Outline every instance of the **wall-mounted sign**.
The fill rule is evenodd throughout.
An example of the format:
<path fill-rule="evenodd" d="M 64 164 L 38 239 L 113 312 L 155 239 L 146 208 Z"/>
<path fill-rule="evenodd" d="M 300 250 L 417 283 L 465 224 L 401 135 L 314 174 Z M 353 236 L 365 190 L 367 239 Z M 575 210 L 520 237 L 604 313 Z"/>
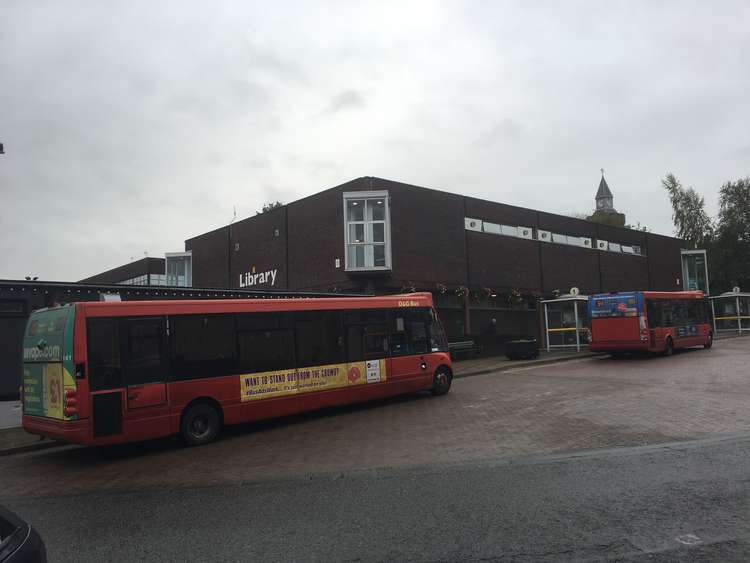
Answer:
<path fill-rule="evenodd" d="M 277 274 L 277 269 L 269 270 L 261 272 L 256 272 L 255 266 L 253 266 L 250 272 L 246 272 L 239 275 L 239 287 L 241 288 L 252 287 L 258 285 L 267 285 L 274 286 Z"/>

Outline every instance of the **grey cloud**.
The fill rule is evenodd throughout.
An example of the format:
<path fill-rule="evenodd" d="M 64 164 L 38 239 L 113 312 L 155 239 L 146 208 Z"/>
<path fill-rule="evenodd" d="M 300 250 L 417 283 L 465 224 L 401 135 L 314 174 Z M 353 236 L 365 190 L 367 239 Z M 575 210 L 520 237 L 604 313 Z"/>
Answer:
<path fill-rule="evenodd" d="M 524 132 L 524 126 L 518 121 L 511 118 L 504 118 L 499 120 L 493 125 L 476 140 L 476 145 L 485 148 L 490 148 L 504 141 L 512 141 L 521 137 Z"/>
<path fill-rule="evenodd" d="M 345 110 L 354 109 L 360 109 L 365 107 L 366 103 L 363 94 L 355 90 L 345 90 L 334 97 L 330 102 L 327 108 L 323 112 L 324 115 L 331 115 Z"/>
<path fill-rule="evenodd" d="M 120 264 L 148 249 L 151 256 L 182 248 L 184 239 L 229 222 L 234 204 L 242 218 L 273 199 L 288 202 L 355 177 L 371 174 L 553 212 L 590 211 L 600 168 L 605 167 L 618 209 L 658 232 L 672 233 L 669 204 L 658 183 L 668 169 L 703 193 L 709 206 L 715 206 L 718 188 L 725 180 L 747 175 L 750 74 L 750 4 L 741 0 L 711 3 L 632 2 L 596 7 L 586 3 L 372 3 L 236 3 L 226 6 L 189 1 L 157 2 L 147 8 L 135 2 L 60 1 L 6 3 L 0 21 L 0 138 L 8 151 L 0 160 L 0 278 L 34 274 L 46 279 L 76 279 Z"/>

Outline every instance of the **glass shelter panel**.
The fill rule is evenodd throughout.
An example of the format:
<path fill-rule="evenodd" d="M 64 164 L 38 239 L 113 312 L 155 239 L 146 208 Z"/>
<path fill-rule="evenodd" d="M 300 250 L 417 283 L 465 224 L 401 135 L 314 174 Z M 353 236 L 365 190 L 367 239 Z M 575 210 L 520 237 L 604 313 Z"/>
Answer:
<path fill-rule="evenodd" d="M 587 299 L 582 296 L 577 298 L 544 301 L 547 345 L 548 350 L 554 348 L 579 348 L 588 343 L 588 330 Z"/>

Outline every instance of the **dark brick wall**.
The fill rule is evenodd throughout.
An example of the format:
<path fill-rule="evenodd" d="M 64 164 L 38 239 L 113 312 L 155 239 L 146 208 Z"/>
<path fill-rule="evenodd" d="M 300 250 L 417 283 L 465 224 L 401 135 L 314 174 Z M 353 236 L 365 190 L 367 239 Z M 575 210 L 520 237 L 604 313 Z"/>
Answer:
<path fill-rule="evenodd" d="M 543 289 L 546 294 L 556 289 L 563 293 L 567 293 L 571 287 L 578 287 L 583 294 L 597 292 L 600 286 L 599 273 L 599 252 L 577 247 L 551 243 L 540 243 L 541 249 L 541 256 Z"/>
<path fill-rule="evenodd" d="M 599 252 L 601 269 L 602 285 L 601 292 L 640 290 L 649 289 L 649 258 L 627 255 L 611 252 Z"/>
<path fill-rule="evenodd" d="M 369 178 L 359 178 L 344 184 L 287 205 L 288 233 L 288 259 L 291 270 L 287 276 L 290 289 L 300 290 L 309 289 L 327 289 L 336 286 L 342 289 L 356 286 L 345 273 L 343 210 L 342 192 L 370 190 Z M 340 258 L 340 269 L 335 268 L 335 258 Z"/>
<path fill-rule="evenodd" d="M 192 252 L 193 286 L 200 288 L 231 288 L 229 276 L 230 271 L 229 256 L 229 227 L 225 226 L 205 234 L 189 239 L 185 241 L 185 249 Z"/>
<path fill-rule="evenodd" d="M 230 257 L 231 265 L 230 274 L 231 288 L 240 288 L 240 276 L 248 272 L 263 272 L 276 270 L 275 284 L 271 286 L 271 281 L 246 287 L 249 289 L 287 289 L 286 242 L 287 244 L 286 221 L 287 207 L 281 207 L 230 225 Z"/>
<path fill-rule="evenodd" d="M 146 257 L 93 276 L 80 280 L 81 283 L 116 284 L 126 280 L 145 274 L 165 274 L 165 258 Z"/>
<path fill-rule="evenodd" d="M 468 285 L 472 287 L 478 286 L 495 289 L 512 288 L 533 291 L 537 291 L 541 285 L 541 278 L 538 243 L 533 241 L 470 231 L 466 231 L 468 271 Z M 506 225 L 535 227 L 537 223 L 537 212 L 533 210 L 467 197 L 465 199 L 466 217 L 476 218 L 493 223 Z"/>
<path fill-rule="evenodd" d="M 463 222 L 463 202 L 460 196 L 375 178 L 360 178 L 288 205 L 289 277 L 290 289 L 325 289 L 335 286 L 341 289 L 367 289 L 374 290 L 378 287 L 399 288 L 411 282 L 421 287 L 433 287 L 438 280 L 442 283 L 460 285 L 466 284 L 466 265 Z M 354 191 L 374 191 L 387 190 L 389 194 L 391 222 L 392 273 L 377 273 L 366 275 L 345 272 L 344 218 L 342 193 Z M 335 258 L 340 258 L 340 269 L 335 268 Z"/>
<path fill-rule="evenodd" d="M 673 291 L 682 289 L 682 274 L 680 250 L 685 247 L 684 242 L 674 238 L 648 233 L 646 236 L 651 288 L 655 290 Z M 679 285 L 675 282 L 679 279 Z"/>
<path fill-rule="evenodd" d="M 463 285 L 467 283 L 467 268 L 464 239 L 464 213 L 463 198 L 457 195 L 380 179 L 373 179 L 373 190 L 387 190 L 390 196 L 391 208 L 391 218 L 393 283 L 399 287 L 410 281 L 422 287 L 434 287 L 436 283 Z"/>
<path fill-rule="evenodd" d="M 527 292 L 537 292 L 541 286 L 541 272 L 540 268 L 539 243 L 535 241 L 468 231 L 466 233 L 467 241 L 469 276 L 469 286 L 474 287 L 484 287 L 498 290 L 515 288 Z"/>

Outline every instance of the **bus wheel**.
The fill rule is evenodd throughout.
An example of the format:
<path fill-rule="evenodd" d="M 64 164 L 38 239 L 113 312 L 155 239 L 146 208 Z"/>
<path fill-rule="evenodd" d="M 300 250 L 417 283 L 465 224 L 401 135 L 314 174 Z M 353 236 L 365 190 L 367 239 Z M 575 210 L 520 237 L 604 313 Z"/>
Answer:
<path fill-rule="evenodd" d="M 711 333 L 709 333 L 708 337 L 708 341 L 704 344 L 704 348 L 706 349 L 710 349 L 712 347 L 713 343 L 713 334 Z"/>
<path fill-rule="evenodd" d="M 674 350 L 672 338 L 668 336 L 666 340 L 664 352 L 665 357 L 666 356 L 670 356 L 672 355 Z"/>
<path fill-rule="evenodd" d="M 444 367 L 440 367 L 435 371 L 431 393 L 435 396 L 443 395 L 447 393 L 450 389 L 452 381 L 452 374 L 448 368 Z"/>
<path fill-rule="evenodd" d="M 206 444 L 216 439 L 220 428 L 220 417 L 218 412 L 215 407 L 207 403 L 197 403 L 189 408 L 184 414 L 182 418 L 181 429 L 181 435 L 183 439 L 188 445 L 193 446 Z"/>

